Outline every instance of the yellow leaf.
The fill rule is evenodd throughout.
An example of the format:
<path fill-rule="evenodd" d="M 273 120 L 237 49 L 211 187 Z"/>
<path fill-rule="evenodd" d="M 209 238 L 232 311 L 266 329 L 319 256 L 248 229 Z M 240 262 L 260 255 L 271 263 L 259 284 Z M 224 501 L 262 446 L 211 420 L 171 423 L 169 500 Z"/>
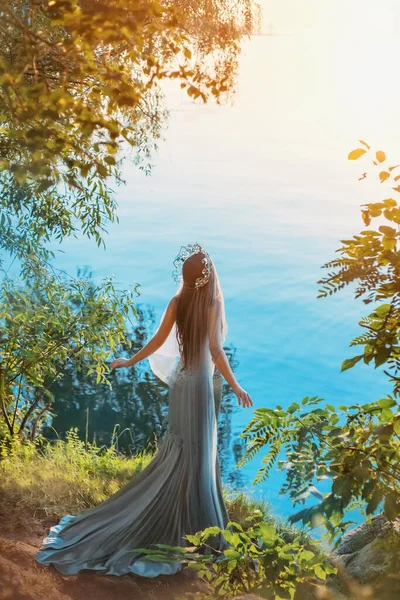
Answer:
<path fill-rule="evenodd" d="M 386 171 L 382 171 L 379 173 L 379 177 L 381 182 L 382 183 L 387 180 L 390 176 L 390 174 Z"/>
<path fill-rule="evenodd" d="M 380 164 L 381 163 L 384 161 L 385 161 L 386 157 L 385 153 L 382 151 L 377 151 L 376 153 L 376 157 Z"/>
<path fill-rule="evenodd" d="M 391 189 L 395 190 L 393 191 L 400 192 L 400 185 Z"/>
<path fill-rule="evenodd" d="M 362 213 L 362 218 L 367 227 L 368 225 L 369 227 L 371 220 L 371 218 L 368 210 L 363 210 Z"/>
<path fill-rule="evenodd" d="M 383 201 L 385 205 L 386 206 L 391 208 L 397 206 L 397 202 L 392 198 L 388 198 L 384 200 Z"/>
<path fill-rule="evenodd" d="M 326 573 L 323 568 L 319 565 L 315 565 L 314 570 L 315 575 L 321 579 L 325 580 L 326 578 Z"/>
<path fill-rule="evenodd" d="M 394 250 L 396 247 L 396 239 L 392 238 L 388 238 L 384 237 L 382 241 L 383 248 L 386 250 Z"/>
<path fill-rule="evenodd" d="M 366 153 L 366 150 L 359 148 L 354 150 L 349 153 L 348 158 L 350 160 L 355 160 L 362 156 L 362 155 Z"/>
<path fill-rule="evenodd" d="M 396 235 L 396 231 L 394 228 L 386 226 L 380 226 L 379 229 L 380 232 L 387 236 L 391 238 L 394 238 Z"/>

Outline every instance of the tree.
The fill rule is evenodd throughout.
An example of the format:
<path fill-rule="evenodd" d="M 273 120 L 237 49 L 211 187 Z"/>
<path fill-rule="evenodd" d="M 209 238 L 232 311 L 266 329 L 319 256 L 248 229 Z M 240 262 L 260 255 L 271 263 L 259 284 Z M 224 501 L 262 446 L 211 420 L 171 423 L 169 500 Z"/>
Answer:
<path fill-rule="evenodd" d="M 78 368 L 88 368 L 87 376 L 94 372 L 98 382 L 107 382 L 107 356 L 125 339 L 127 315 L 135 315 L 134 297 L 139 292 L 118 291 L 111 279 L 95 285 L 83 274 L 75 278 L 67 277 L 56 269 L 48 243 L 81 233 L 101 244 L 108 224 L 116 219 L 116 201 L 109 185 L 122 183 L 121 168 L 125 155 L 147 170 L 151 152 L 160 136 L 166 115 L 160 83 L 165 80 L 178 80 L 191 98 L 220 99 L 233 88 L 241 37 L 248 31 L 250 0 L 184 1 L 160 3 L 156 0 L 3 0 L 0 10 L 0 268 L 3 273 L 0 295 L 1 346 L 0 355 L 0 411 L 9 434 L 23 433 L 29 420 L 40 418 L 51 401 L 50 387 L 72 360 Z M 6 262 L 20 266 L 19 278 L 11 280 Z"/>
<path fill-rule="evenodd" d="M 244 16 L 250 9 L 250 0 L 212 2 L 208 0 L 160 3 L 156 0 L 4 0 L 0 9 L 0 147 L 1 151 L 0 206 L 12 219 L 14 238 L 7 247 L 25 239 L 24 232 L 28 228 L 36 243 L 54 236 L 58 240 L 77 231 L 78 226 L 101 245 L 105 224 L 115 218 L 116 205 L 110 190 L 105 184 L 109 179 L 121 181 L 121 159 L 133 149 L 136 160 L 149 159 L 151 151 L 160 135 L 165 115 L 160 84 L 164 80 L 179 80 L 190 97 L 205 100 L 211 97 L 219 99 L 233 87 L 237 68 L 237 59 L 244 30 Z M 15 233 L 17 222 L 24 229 L 22 234 Z"/>
<path fill-rule="evenodd" d="M 72 359 L 77 370 L 86 368 L 88 374 L 95 373 L 97 383 L 108 382 L 107 375 L 109 368 L 106 362 L 110 352 L 116 349 L 125 339 L 126 324 L 125 319 L 136 312 L 133 293 L 117 290 L 110 279 L 97 286 L 84 274 L 77 279 L 64 277 L 36 265 L 32 275 L 20 287 L 5 277 L 0 286 L 0 397 L 0 410 L 10 436 L 18 433 L 23 436 L 26 428 L 34 419 L 36 423 L 51 406 L 52 396 L 50 387 L 59 377 Z"/>

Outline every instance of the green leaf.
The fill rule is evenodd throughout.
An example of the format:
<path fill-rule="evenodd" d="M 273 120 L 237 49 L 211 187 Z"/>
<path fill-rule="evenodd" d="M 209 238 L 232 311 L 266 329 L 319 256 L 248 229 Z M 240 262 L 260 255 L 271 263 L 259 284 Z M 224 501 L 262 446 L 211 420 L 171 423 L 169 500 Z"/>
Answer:
<path fill-rule="evenodd" d="M 383 492 L 379 489 L 375 489 L 372 494 L 371 498 L 368 503 L 366 509 L 366 515 L 373 514 L 383 498 Z"/>
<path fill-rule="evenodd" d="M 355 366 L 364 356 L 365 355 L 359 355 L 352 358 L 344 360 L 341 366 L 341 370 L 342 372 L 351 368 Z"/>
<path fill-rule="evenodd" d="M 393 416 L 393 411 L 390 411 L 392 410 L 385 408 L 387 409 L 383 409 L 381 415 L 381 420 L 384 420 L 382 421 L 387 422 L 391 420 Z"/>
<path fill-rule="evenodd" d="M 393 491 L 386 496 L 384 503 L 384 512 L 386 516 L 389 520 L 393 520 L 397 518 L 400 514 L 400 494 Z"/>
<path fill-rule="evenodd" d="M 199 534 L 195 534 L 191 535 L 187 534 L 186 537 L 186 538 L 189 542 L 195 546 L 200 546 L 201 542 L 201 539 Z"/>
<path fill-rule="evenodd" d="M 325 570 L 320 566 L 322 565 L 315 565 L 314 570 L 315 575 L 321 579 L 324 580 L 326 579 L 326 574 Z"/>
<path fill-rule="evenodd" d="M 340 523 L 343 518 L 343 512 L 339 510 L 334 510 L 331 516 L 330 515 L 330 520 L 335 527 Z"/>
<path fill-rule="evenodd" d="M 274 596 L 276 600 L 293 600 L 293 595 L 289 589 L 277 585 L 274 589 Z"/>
<path fill-rule="evenodd" d="M 391 408 L 395 406 L 397 406 L 397 402 L 392 398 L 386 397 L 387 398 L 383 398 L 378 401 L 378 405 L 382 408 Z"/>
<path fill-rule="evenodd" d="M 305 560 L 305 561 L 309 562 L 314 559 L 315 555 L 316 554 L 309 550 L 302 550 L 300 554 L 300 558 Z"/>
<path fill-rule="evenodd" d="M 382 317 L 386 316 L 387 314 L 391 309 L 391 305 L 386 303 L 379 306 L 375 309 L 373 314 Z"/>
<path fill-rule="evenodd" d="M 267 522 L 263 522 L 258 525 L 258 526 L 262 535 L 263 539 L 267 540 L 274 537 L 276 533 L 276 529 L 274 525 L 266 523 Z"/>

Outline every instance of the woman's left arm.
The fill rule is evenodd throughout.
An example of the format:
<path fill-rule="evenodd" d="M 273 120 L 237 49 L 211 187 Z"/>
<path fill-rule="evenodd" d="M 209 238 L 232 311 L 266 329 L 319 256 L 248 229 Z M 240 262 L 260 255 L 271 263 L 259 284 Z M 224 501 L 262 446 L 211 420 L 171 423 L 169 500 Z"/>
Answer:
<path fill-rule="evenodd" d="M 176 316 L 176 297 L 173 297 L 168 305 L 163 319 L 156 333 L 146 345 L 132 357 L 130 359 L 118 358 L 112 361 L 110 365 L 112 369 L 124 367 L 129 367 L 139 362 L 154 353 L 166 340 L 175 322 Z"/>

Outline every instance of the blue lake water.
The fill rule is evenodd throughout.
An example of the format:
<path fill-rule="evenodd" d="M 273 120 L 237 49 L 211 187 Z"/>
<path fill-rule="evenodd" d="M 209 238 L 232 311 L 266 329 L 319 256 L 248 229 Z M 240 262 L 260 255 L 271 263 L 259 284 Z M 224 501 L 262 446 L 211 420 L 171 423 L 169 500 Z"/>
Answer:
<path fill-rule="evenodd" d="M 400 139 L 391 126 L 398 107 L 398 91 L 385 64 L 385 52 L 398 52 L 399 41 L 390 39 L 372 51 L 349 53 L 350 40 L 329 38 L 312 39 L 299 36 L 256 37 L 245 44 L 236 96 L 223 106 L 193 102 L 176 86 L 165 87 L 170 111 L 169 128 L 154 160 L 153 174 L 149 178 L 128 162 L 124 172 L 126 186 L 117 189 L 120 223 L 109 228 L 106 252 L 88 240 L 68 240 L 57 264 L 74 273 L 77 266 L 90 265 L 96 279 L 114 274 L 123 287 L 140 282 L 140 303 L 154 305 L 157 321 L 176 288 L 171 276 L 172 263 L 181 245 L 198 241 L 212 254 L 223 286 L 229 329 L 227 343 L 236 347 L 237 379 L 252 397 L 255 407 L 287 405 L 304 397 L 317 395 L 334 405 L 373 401 L 389 391 L 384 374 L 362 365 L 340 374 L 341 360 L 353 355 L 348 343 L 359 333 L 357 319 L 367 311 L 360 301 L 354 301 L 350 289 L 325 300 L 316 300 L 322 264 L 331 259 L 341 240 L 363 230 L 359 205 L 385 197 L 374 178 L 356 181 L 366 165 L 347 161 L 347 153 L 355 147 L 360 137 L 393 153 Z M 251 483 L 260 462 L 256 459 L 243 470 L 246 491 L 269 501 L 276 512 L 284 516 L 294 512 L 289 501 L 278 493 L 284 476 L 276 470 L 265 484 L 252 488 Z M 235 438 L 252 417 L 249 408 L 234 411 L 232 423 Z M 375 88 L 379 79 L 379 98 Z"/>

